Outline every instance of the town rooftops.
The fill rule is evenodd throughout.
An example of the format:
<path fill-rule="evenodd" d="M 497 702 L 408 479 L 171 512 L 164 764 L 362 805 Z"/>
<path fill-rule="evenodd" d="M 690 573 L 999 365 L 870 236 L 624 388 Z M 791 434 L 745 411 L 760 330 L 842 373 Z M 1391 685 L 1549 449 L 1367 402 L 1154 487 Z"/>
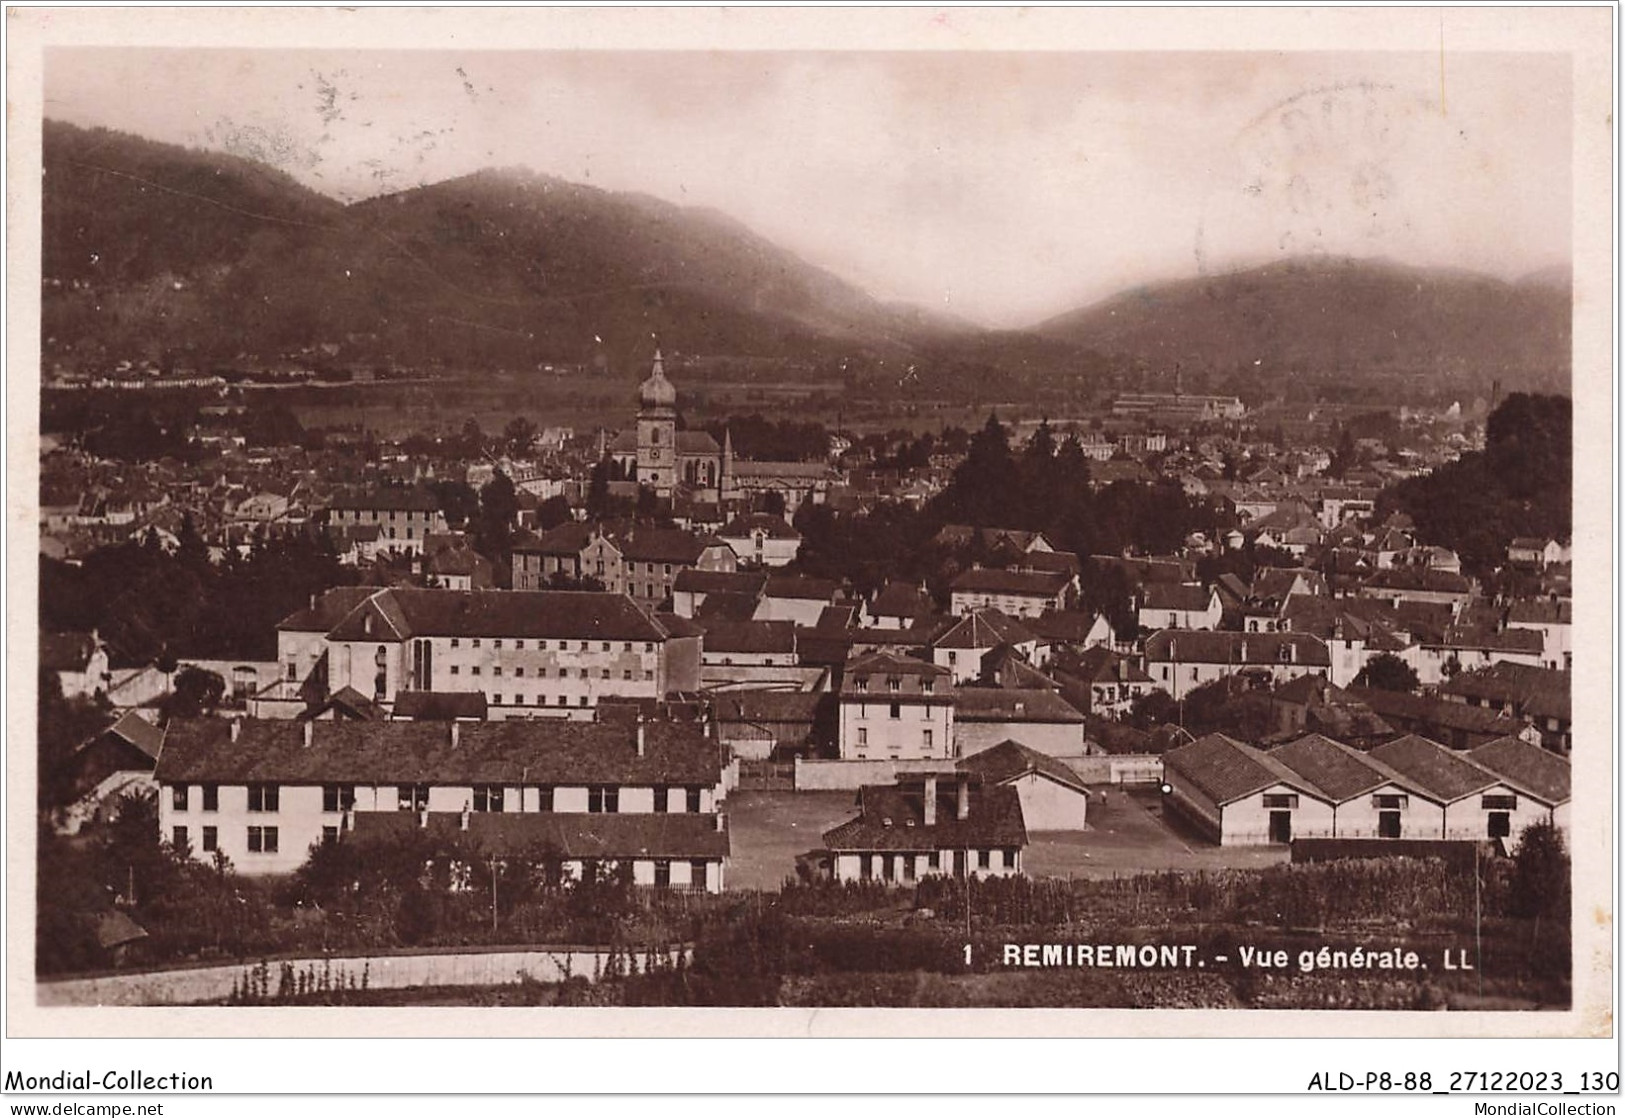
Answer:
<path fill-rule="evenodd" d="M 546 851 L 561 859 L 625 859 L 632 858 L 717 859 L 729 856 L 729 836 L 716 815 L 685 813 L 552 813 L 478 812 L 464 817 L 458 812 L 428 812 L 424 826 L 417 812 L 355 812 L 353 835 L 356 842 L 383 841 L 406 837 L 421 829 L 440 839 L 464 836 L 478 849 L 496 855 L 539 855 Z"/>
<path fill-rule="evenodd" d="M 1050 608 L 1038 616 L 1022 619 L 1022 625 L 1038 636 L 1055 643 L 1081 643 L 1089 639 L 1099 620 L 1099 615 L 1092 612 L 1071 610 L 1058 611 Z"/>
<path fill-rule="evenodd" d="M 1244 798 L 1269 787 L 1283 784 L 1320 799 L 1328 798 L 1314 783 L 1268 754 L 1221 734 L 1213 733 L 1168 751 L 1163 755 L 1164 769 L 1173 769 L 1216 805 L 1221 806 Z"/>
<path fill-rule="evenodd" d="M 1347 693 L 1380 716 L 1401 722 L 1423 722 L 1445 729 L 1495 736 L 1516 734 L 1524 726 L 1521 722 L 1503 712 L 1406 692 L 1389 691 L 1381 688 L 1351 687 Z"/>
<path fill-rule="evenodd" d="M 1500 780 L 1493 773 L 1468 759 L 1466 755 L 1416 735 L 1408 735 L 1372 749 L 1370 756 L 1409 779 L 1426 791 L 1431 798 L 1449 804 L 1496 784 Z"/>
<path fill-rule="evenodd" d="M 394 588 L 377 591 L 352 609 L 327 635 L 335 641 L 395 640 L 437 636 L 609 640 L 659 642 L 672 635 L 624 594 L 584 591 L 471 591 Z"/>
<path fill-rule="evenodd" d="M 769 598 L 810 600 L 830 602 L 834 600 L 838 589 L 837 584 L 831 580 L 776 573 L 769 575 L 764 593 Z"/>
<path fill-rule="evenodd" d="M 888 583 L 875 597 L 869 608 L 870 616 L 908 619 L 933 613 L 933 603 L 925 589 L 918 584 L 895 580 Z"/>
<path fill-rule="evenodd" d="M 234 741 L 230 722 L 221 718 L 171 721 L 154 775 L 163 783 L 400 784 L 523 784 L 716 785 L 722 769 L 717 747 L 693 725 L 662 721 L 644 723 L 644 753 L 636 751 L 637 726 L 558 719 L 487 722 L 305 722 L 245 719 Z"/>
<path fill-rule="evenodd" d="M 1503 661 L 1484 668 L 1459 674 L 1440 687 L 1441 695 L 1512 704 L 1520 711 L 1532 716 L 1568 720 L 1571 716 L 1571 672 Z M 1538 633 L 1523 631 L 1537 637 Z"/>
<path fill-rule="evenodd" d="M 1508 736 L 1497 739 L 1470 751 L 1466 756 L 1473 762 L 1503 778 L 1509 784 L 1524 790 L 1553 806 L 1568 802 L 1571 798 L 1571 766 L 1567 759 L 1516 737 Z"/>
<path fill-rule="evenodd" d="M 1151 679 L 1136 662 L 1105 646 L 1094 646 L 1072 656 L 1060 656 L 1060 663 L 1069 674 L 1086 683 L 1151 683 Z"/>
<path fill-rule="evenodd" d="M 885 652 L 877 652 L 856 659 L 846 665 L 841 691 L 843 695 L 857 695 L 864 691 L 873 677 L 888 678 L 893 677 L 935 681 L 940 679 L 946 684 L 951 674 L 949 670 L 926 661 Z M 888 692 L 876 689 L 869 692 L 870 697 L 878 696 L 883 698 Z"/>
<path fill-rule="evenodd" d="M 987 593 L 1034 597 L 1053 598 L 1060 594 L 1070 582 L 1069 575 L 1059 572 L 1015 571 L 984 568 L 973 568 L 963 572 L 954 579 L 950 587 L 953 593 Z"/>
<path fill-rule="evenodd" d="M 954 622 L 933 641 L 933 647 L 948 649 L 988 649 L 1003 644 L 1031 643 L 1038 639 L 1030 629 L 997 609 L 982 609 L 973 611 Z"/>
<path fill-rule="evenodd" d="M 1466 577 L 1446 571 L 1426 568 L 1391 568 L 1377 571 L 1366 581 L 1365 586 L 1371 589 L 1456 594 L 1465 595 L 1471 592 L 1472 584 Z"/>
<path fill-rule="evenodd" d="M 619 548 L 627 561 L 681 564 L 694 564 L 708 547 L 723 546 L 720 540 L 709 536 L 702 537 L 682 529 L 636 526 L 619 541 Z"/>
<path fill-rule="evenodd" d="M 956 692 L 956 719 L 965 722 L 1017 722 L 1083 724 L 1084 715 L 1053 690 L 1044 688 L 963 687 Z"/>
<path fill-rule="evenodd" d="M 1572 623 L 1572 602 L 1542 598 L 1533 600 L 1520 600 L 1512 602 L 1508 607 L 1507 619 L 1508 625 L 1566 625 Z"/>
<path fill-rule="evenodd" d="M 927 852 L 948 849 L 1005 848 L 1025 846 L 1027 837 L 1018 791 L 1010 786 L 970 782 L 966 818 L 956 818 L 955 783 L 951 776 L 939 781 L 934 825 L 925 825 L 924 792 L 920 785 L 864 785 L 858 792 L 859 816 L 822 834 L 825 846 L 833 852 L 861 851 Z"/>
<path fill-rule="evenodd" d="M 718 693 L 713 700 L 713 715 L 719 723 L 745 722 L 750 723 L 814 722 L 819 705 L 829 697 L 826 693 L 794 691 L 753 690 Z"/>
<path fill-rule="evenodd" d="M 1031 774 L 1040 774 L 1066 787 L 1088 794 L 1086 785 L 1073 769 L 1060 760 L 1032 749 L 1013 739 L 1007 739 L 999 744 L 960 760 L 956 766 L 961 770 L 979 775 L 985 785 L 1002 785 Z"/>

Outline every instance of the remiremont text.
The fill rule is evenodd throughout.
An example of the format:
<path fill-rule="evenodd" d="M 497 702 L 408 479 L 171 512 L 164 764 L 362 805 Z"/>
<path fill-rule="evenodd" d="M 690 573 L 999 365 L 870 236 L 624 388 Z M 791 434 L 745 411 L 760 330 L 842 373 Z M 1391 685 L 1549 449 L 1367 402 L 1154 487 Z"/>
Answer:
<path fill-rule="evenodd" d="M 1198 956 L 1198 947 L 1189 944 L 1157 945 L 1065 943 L 1031 944 L 1004 943 L 1001 960 L 1003 966 L 1032 968 L 1073 967 L 1155 969 L 1191 969 L 1211 966 L 1238 966 L 1277 970 L 1295 969 L 1305 973 L 1321 970 L 1416 970 L 1427 968 L 1418 952 L 1396 948 L 1308 949 L 1292 952 L 1282 949 L 1260 949 L 1244 946 L 1227 953 Z M 1446 970 L 1473 970 L 1463 951 L 1445 952 L 1442 968 Z"/>
<path fill-rule="evenodd" d="M 171 1091 L 201 1092 L 214 1090 L 212 1077 L 188 1075 L 176 1072 L 153 1075 L 140 1070 L 108 1070 L 98 1074 L 88 1069 L 82 1072 L 61 1071 L 53 1075 L 26 1076 L 14 1070 L 7 1073 L 4 1083 L 5 1092 L 131 1091 L 138 1092 Z"/>

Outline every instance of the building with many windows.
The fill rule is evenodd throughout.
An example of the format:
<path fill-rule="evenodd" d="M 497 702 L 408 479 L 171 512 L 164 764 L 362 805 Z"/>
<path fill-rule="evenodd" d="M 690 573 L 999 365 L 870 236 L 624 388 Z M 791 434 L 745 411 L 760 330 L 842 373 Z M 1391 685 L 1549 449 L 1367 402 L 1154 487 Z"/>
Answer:
<path fill-rule="evenodd" d="M 438 499 L 426 491 L 414 488 L 388 486 L 337 496 L 330 502 L 327 512 L 329 525 L 345 533 L 364 527 L 376 528 L 378 532 L 377 546 L 381 549 L 415 553 L 421 553 L 427 536 L 447 533 L 448 527 Z"/>
<path fill-rule="evenodd" d="M 720 808 L 726 787 L 719 749 L 696 725 L 667 721 L 458 723 L 305 721 L 196 719 L 170 723 L 156 769 L 161 837 L 200 859 L 223 853 L 246 875 L 289 873 L 301 866 L 313 845 L 421 828 L 458 828 L 477 841 L 499 837 L 514 846 L 551 850 L 567 874 L 626 863 L 636 883 L 721 891 L 729 841 Z"/>
<path fill-rule="evenodd" d="M 839 691 L 839 756 L 844 760 L 954 758 L 954 690 L 949 670 L 924 661 L 883 652 L 861 657 L 847 664 Z"/>
<path fill-rule="evenodd" d="M 859 816 L 822 834 L 831 876 L 840 881 L 873 880 L 904 884 L 929 875 L 964 877 L 1008 876 L 1018 874 L 1027 837 L 1020 794 L 1015 786 L 984 781 L 978 773 L 949 769 L 941 773 L 916 774 L 909 782 L 890 786 L 868 785 L 859 788 Z"/>

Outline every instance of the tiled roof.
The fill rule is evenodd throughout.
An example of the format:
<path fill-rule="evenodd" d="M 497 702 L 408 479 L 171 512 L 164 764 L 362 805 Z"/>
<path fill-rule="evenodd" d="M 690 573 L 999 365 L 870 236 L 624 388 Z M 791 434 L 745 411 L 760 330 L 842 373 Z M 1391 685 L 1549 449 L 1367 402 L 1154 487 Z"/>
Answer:
<path fill-rule="evenodd" d="M 1521 600 L 1512 602 L 1508 609 L 1507 619 L 1509 624 L 1548 625 L 1572 623 L 1572 603 L 1565 601 L 1553 601 L 1543 598 L 1535 600 Z"/>
<path fill-rule="evenodd" d="M 1013 571 L 982 568 L 974 568 L 963 572 L 954 579 L 950 587 L 952 592 L 1010 594 L 1054 598 L 1069 584 L 1068 576 L 1062 573 Z"/>
<path fill-rule="evenodd" d="M 864 786 L 859 791 L 860 816 L 823 833 L 824 845 L 832 851 L 881 851 L 926 852 L 939 850 L 1022 847 L 1028 841 L 1018 794 L 1014 787 L 971 784 L 966 820 L 956 819 L 955 785 L 951 777 L 938 782 L 937 822 L 929 827 L 924 824 L 924 799 L 920 785 Z"/>
<path fill-rule="evenodd" d="M 1330 657 L 1324 641 L 1310 634 L 1289 632 L 1259 633 L 1165 629 L 1153 634 L 1146 642 L 1146 661 L 1233 664 L 1238 666 L 1282 664 L 1329 668 Z M 1290 648 L 1293 653 L 1292 659 L 1283 659 L 1283 650 Z"/>
<path fill-rule="evenodd" d="M 635 752 L 635 726 L 556 719 L 461 723 L 406 722 L 297 722 L 244 719 L 237 742 L 231 740 L 229 723 L 221 718 L 172 721 L 156 769 L 159 781 L 236 784 L 258 782 L 297 784 L 348 782 L 360 784 L 523 784 L 714 785 L 721 777 L 717 747 L 692 726 L 668 722 L 645 723 L 645 754 Z M 304 745 L 305 726 L 309 726 L 313 744 Z"/>
<path fill-rule="evenodd" d="M 961 687 L 956 694 L 956 719 L 966 722 L 1019 722 L 1083 724 L 1084 715 L 1054 691 L 1044 688 Z"/>
<path fill-rule="evenodd" d="M 673 584 L 673 591 L 709 594 L 726 592 L 746 595 L 754 599 L 760 597 L 767 583 L 767 575 L 759 571 L 737 571 L 733 572 L 707 571 L 689 567 L 678 572 Z"/>
<path fill-rule="evenodd" d="M 1494 774 L 1467 759 L 1467 755 L 1452 750 L 1428 739 L 1413 735 L 1408 735 L 1372 749 L 1370 756 L 1409 778 L 1435 798 L 1447 805 L 1499 782 Z"/>
<path fill-rule="evenodd" d="M 329 503 L 329 508 L 351 510 L 385 510 L 435 512 L 441 508 L 439 499 L 429 492 L 414 488 L 388 486 L 370 490 L 357 491 L 336 495 Z"/>
<path fill-rule="evenodd" d="M 794 654 L 796 644 L 795 624 L 789 621 L 707 621 L 704 626 L 703 648 L 706 652 L 767 654 L 772 653 Z"/>
<path fill-rule="evenodd" d="M 1069 673 L 1085 683 L 1150 683 L 1151 679 L 1138 664 L 1105 646 L 1094 646 L 1072 656 L 1062 655 L 1058 657 L 1060 663 L 1065 666 Z"/>
<path fill-rule="evenodd" d="M 612 814 L 606 813 L 469 813 L 465 832 L 461 812 L 429 812 L 427 832 L 443 839 L 463 836 L 480 849 L 496 855 L 539 855 L 545 851 L 567 859 L 668 858 L 726 858 L 729 854 L 729 834 L 718 828 L 716 815 L 684 813 Z M 421 826 L 417 812 L 356 812 L 352 842 L 386 841 L 410 834 Z"/>
<path fill-rule="evenodd" d="M 1012 738 L 960 760 L 957 766 L 961 770 L 979 775 L 985 784 L 994 785 L 1004 784 L 1032 773 L 1039 773 L 1067 787 L 1087 794 L 1087 787 L 1077 773 L 1064 763 L 1046 754 L 1036 751 L 1013 739 Z"/>
<path fill-rule="evenodd" d="M 1537 717 L 1550 717 L 1568 720 L 1571 714 L 1571 672 L 1562 671 L 1503 661 L 1478 670 L 1460 673 L 1439 688 L 1442 695 L 1453 695 L 1512 703 L 1521 711 Z M 1527 633 L 1538 638 L 1539 634 L 1528 630 L 1508 630 Z"/>
<path fill-rule="evenodd" d="M 380 591 L 378 587 L 347 586 L 330 589 L 316 599 L 313 604 L 290 615 L 278 623 L 277 630 L 312 633 L 328 633 L 361 603 Z"/>
<path fill-rule="evenodd" d="M 131 744 L 147 756 L 156 759 L 160 754 L 164 740 L 164 731 L 159 727 L 142 716 L 134 710 L 130 710 L 109 727 L 105 732 L 115 734 Z"/>
<path fill-rule="evenodd" d="M 714 716 L 719 723 L 745 722 L 813 722 L 820 703 L 827 699 L 827 693 L 790 691 L 743 690 L 717 694 L 713 701 Z"/>
<path fill-rule="evenodd" d="M 1163 758 L 1165 768 L 1178 772 L 1217 805 L 1222 806 L 1278 784 L 1284 784 L 1316 798 L 1325 799 L 1326 795 L 1309 780 L 1256 748 L 1215 733 L 1168 751 Z"/>
<path fill-rule="evenodd" d="M 756 613 L 760 600 L 756 595 L 711 590 L 695 609 L 694 620 L 704 624 L 729 621 L 736 622 L 750 621 Z"/>
<path fill-rule="evenodd" d="M 1471 751 L 1467 755 L 1471 760 L 1515 786 L 1528 791 L 1553 806 L 1567 802 L 1571 799 L 1571 766 L 1568 759 L 1518 738 L 1510 736 L 1494 740 Z"/>
<path fill-rule="evenodd" d="M 1332 803 L 1342 803 L 1389 782 L 1389 777 L 1370 764 L 1365 756 L 1342 744 L 1318 734 L 1311 734 L 1269 750 L 1268 756 L 1283 764 L 1323 791 Z"/>
<path fill-rule="evenodd" d="M 448 721 L 458 719 L 484 720 L 488 709 L 485 693 L 479 691 L 455 692 L 400 691 L 396 694 L 392 711 L 394 718 L 424 721 Z"/>
<path fill-rule="evenodd" d="M 1067 642 L 1078 643 L 1088 639 L 1098 620 L 1098 614 L 1082 611 L 1057 611 L 1046 610 L 1038 617 L 1024 618 L 1021 623 L 1035 634 L 1050 641 L 1061 643 Z"/>
<path fill-rule="evenodd" d="M 918 584 L 902 581 L 891 581 L 875 597 L 869 608 L 870 615 L 878 617 L 909 618 L 933 612 L 932 599 Z"/>
<path fill-rule="evenodd" d="M 768 578 L 764 596 L 771 598 L 833 601 L 838 588 L 835 582 L 830 580 L 783 574 L 772 574 Z"/>
<path fill-rule="evenodd" d="M 1471 592 L 1472 584 L 1463 576 L 1440 570 L 1426 569 L 1387 569 L 1378 571 L 1367 580 L 1366 586 L 1371 588 L 1407 591 L 1465 594 Z"/>
<path fill-rule="evenodd" d="M 845 692 L 855 681 L 873 676 L 910 676 L 935 679 L 951 676 L 949 670 L 924 660 L 882 652 L 876 652 L 847 663 L 842 688 Z"/>
<path fill-rule="evenodd" d="M 620 550 L 627 561 L 681 564 L 694 564 L 708 547 L 721 546 L 721 542 L 713 537 L 702 537 L 682 529 L 638 526 L 620 540 Z"/>
<path fill-rule="evenodd" d="M 718 531 L 718 535 L 724 538 L 749 538 L 753 532 L 759 531 L 774 539 L 799 540 L 802 535 L 781 517 L 762 513 L 756 513 L 736 517 Z"/>
<path fill-rule="evenodd" d="M 416 636 L 469 636 L 638 641 L 664 641 L 669 634 L 624 594 L 583 591 L 468 591 L 395 588 L 380 592 L 355 608 L 328 633 L 332 640 L 382 639 L 388 631 L 400 639 Z"/>
<path fill-rule="evenodd" d="M 767 479 L 782 478 L 813 481 L 825 479 L 833 479 L 837 474 L 828 464 L 816 462 L 764 461 L 736 459 L 733 465 L 733 475 L 738 479 L 763 478 Z"/>
<path fill-rule="evenodd" d="M 1347 692 L 1354 698 L 1385 718 L 1428 723 L 1442 728 L 1500 735 L 1516 733 L 1523 726 L 1519 721 L 1505 714 L 1488 709 L 1405 692 L 1388 691 L 1380 688 L 1350 687 Z"/>
<path fill-rule="evenodd" d="M 1151 583 L 1144 586 L 1142 609 L 1165 611 L 1175 610 L 1179 611 L 1200 612 L 1208 610 L 1211 605 L 1214 592 L 1208 588 L 1198 585 L 1163 583 Z"/>
<path fill-rule="evenodd" d="M 1036 635 L 1023 624 L 996 609 L 974 610 L 952 624 L 933 641 L 933 647 L 952 649 L 988 649 L 1003 644 L 1029 643 L 1037 640 Z"/>

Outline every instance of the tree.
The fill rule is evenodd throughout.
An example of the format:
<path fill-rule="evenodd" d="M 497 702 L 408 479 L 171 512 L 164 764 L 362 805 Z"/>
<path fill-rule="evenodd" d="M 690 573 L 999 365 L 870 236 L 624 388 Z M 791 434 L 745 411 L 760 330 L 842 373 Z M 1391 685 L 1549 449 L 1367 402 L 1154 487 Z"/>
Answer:
<path fill-rule="evenodd" d="M 762 504 L 762 511 L 769 515 L 781 517 L 785 515 L 787 504 L 784 494 L 780 491 L 775 489 L 767 492 L 764 496 Z"/>
<path fill-rule="evenodd" d="M 1145 693 L 1135 698 L 1130 705 L 1130 721 L 1138 728 L 1149 731 L 1166 724 L 1176 723 L 1180 716 L 1179 704 L 1168 692 L 1159 688 Z"/>
<path fill-rule="evenodd" d="M 1514 915 L 1529 917 L 1547 917 L 1566 922 L 1569 918 L 1571 901 L 1571 861 L 1562 832 L 1549 819 L 1541 819 L 1529 825 L 1522 833 L 1515 853 L 1510 889 L 1509 903 Z"/>
<path fill-rule="evenodd" d="M 1397 692 L 1413 692 L 1420 686 L 1419 677 L 1413 669 L 1395 654 L 1385 652 L 1371 658 L 1355 679 L 1355 685 Z"/>
<path fill-rule="evenodd" d="M 520 455 L 528 452 L 536 434 L 536 425 L 524 416 L 515 416 L 505 426 L 503 436 L 511 454 Z"/>
<path fill-rule="evenodd" d="M 496 470 L 492 479 L 480 492 L 478 521 L 474 532 L 476 550 L 494 561 L 505 562 L 511 549 L 518 511 L 517 493 L 511 481 L 503 471 Z"/>
<path fill-rule="evenodd" d="M 598 518 L 608 515 L 610 508 L 610 498 L 609 485 L 612 466 L 611 458 L 606 457 L 594 465 L 589 483 L 586 506 L 589 517 Z"/>
<path fill-rule="evenodd" d="M 221 674 L 189 664 L 180 670 L 174 677 L 171 693 L 166 697 L 161 708 L 161 718 L 166 725 L 172 718 L 191 718 L 214 712 L 224 697 L 225 683 Z"/>
<path fill-rule="evenodd" d="M 568 499 L 561 495 L 555 495 L 542 502 L 537 509 L 537 524 L 545 532 L 573 520 L 572 508 Z"/>

